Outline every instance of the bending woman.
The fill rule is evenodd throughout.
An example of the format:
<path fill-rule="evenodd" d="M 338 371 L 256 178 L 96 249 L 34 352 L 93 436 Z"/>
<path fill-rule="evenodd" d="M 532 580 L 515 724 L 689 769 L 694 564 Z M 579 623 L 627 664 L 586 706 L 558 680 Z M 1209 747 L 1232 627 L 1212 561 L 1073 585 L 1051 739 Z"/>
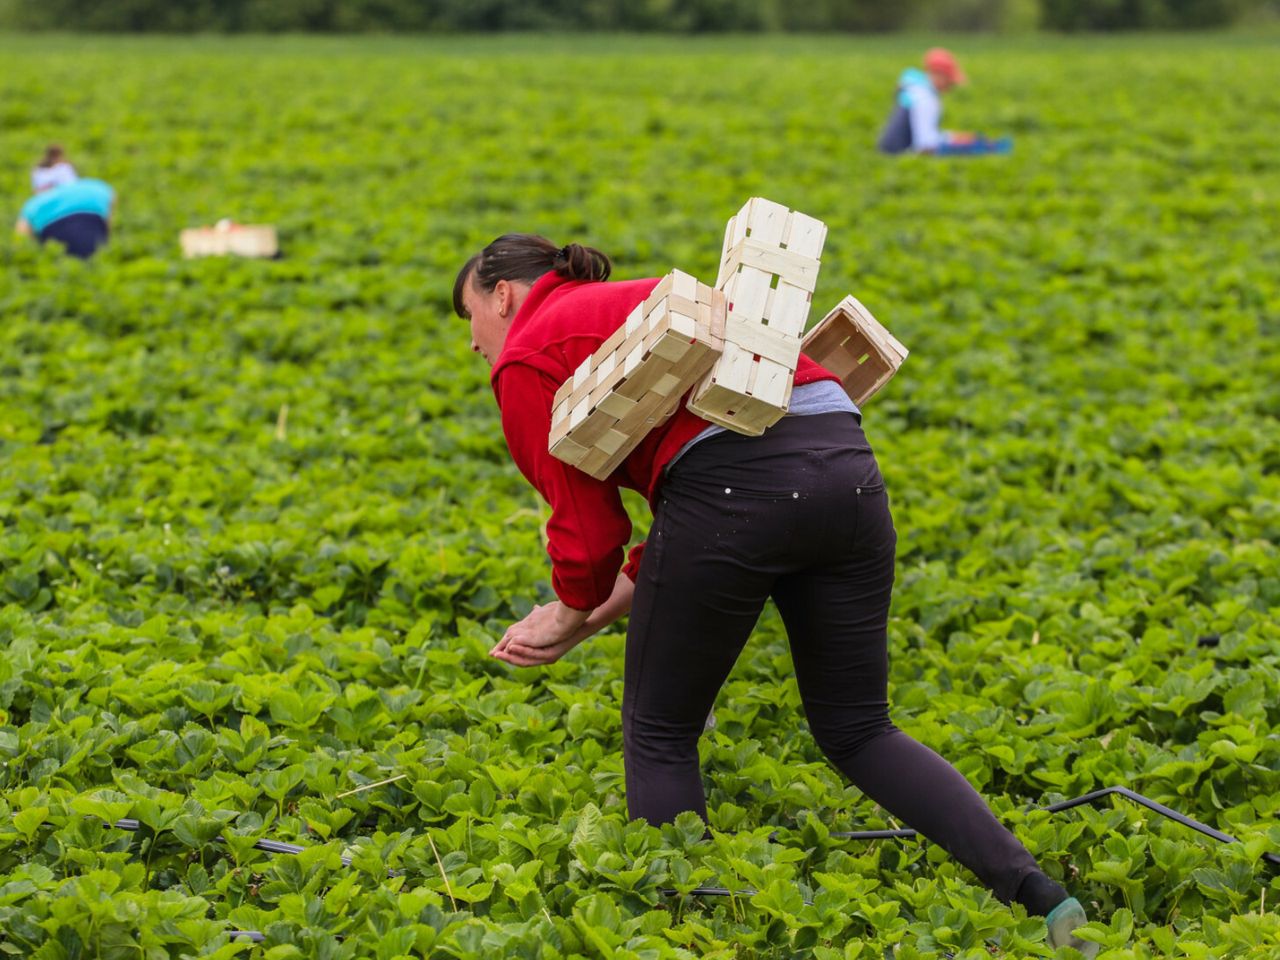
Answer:
<path fill-rule="evenodd" d="M 35 236 L 42 244 L 52 239 L 62 245 L 68 253 L 82 259 L 87 259 L 108 240 L 116 193 L 111 186 L 100 180 L 79 177 L 74 167 L 67 160 L 61 147 L 51 145 L 38 165 L 32 170 L 31 179 L 34 194 L 23 206 L 15 226 L 16 233 Z"/>
<path fill-rule="evenodd" d="M 707 818 L 696 747 L 706 716 L 770 596 L 784 619 L 806 715 L 817 742 L 833 764 L 872 800 L 956 857 L 1005 902 L 1015 901 L 1049 921 L 1049 942 L 1097 952 L 1069 932 L 1085 920 L 1079 903 L 1047 875 L 962 776 L 937 754 L 900 731 L 889 719 L 887 633 L 896 541 L 885 486 L 855 408 L 832 374 L 801 355 L 789 414 L 759 437 L 745 437 L 713 426 L 684 407 L 651 432 L 607 480 L 597 480 L 548 454 L 552 399 L 557 389 L 651 291 L 657 279 L 606 283 L 612 267 L 604 253 L 574 243 L 562 248 L 539 236 L 514 234 L 500 237 L 466 262 L 454 282 L 454 308 L 471 325 L 472 347 L 487 360 L 508 446 L 519 469 L 552 508 L 547 533 L 556 601 L 539 607 L 508 629 L 491 654 L 519 667 L 547 664 L 630 611 L 625 657 L 623 734 L 628 815 L 661 824 L 690 809 Z M 623 561 L 632 528 L 620 498 L 620 487 L 640 491 L 655 511 L 650 537 Z"/>

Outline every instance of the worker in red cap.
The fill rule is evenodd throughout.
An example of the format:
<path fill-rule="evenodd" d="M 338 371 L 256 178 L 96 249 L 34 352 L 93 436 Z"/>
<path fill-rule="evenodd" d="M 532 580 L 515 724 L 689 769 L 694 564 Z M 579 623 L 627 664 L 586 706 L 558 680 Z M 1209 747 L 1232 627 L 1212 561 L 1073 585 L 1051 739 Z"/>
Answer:
<path fill-rule="evenodd" d="M 941 96 L 954 87 L 968 81 L 952 52 L 942 48 L 933 48 L 924 53 L 923 70 L 909 67 L 899 78 L 893 111 L 880 136 L 878 147 L 883 152 L 891 154 L 910 152 L 932 154 L 946 154 L 1008 152 L 1011 146 L 1009 139 L 989 140 L 969 134 L 951 133 L 940 128 L 942 109 Z"/>

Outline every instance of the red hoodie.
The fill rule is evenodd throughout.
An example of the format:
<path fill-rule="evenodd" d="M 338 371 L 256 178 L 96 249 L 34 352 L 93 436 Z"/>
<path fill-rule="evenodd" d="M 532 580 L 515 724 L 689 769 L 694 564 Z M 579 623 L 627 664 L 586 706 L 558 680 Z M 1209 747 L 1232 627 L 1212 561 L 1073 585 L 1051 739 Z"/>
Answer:
<path fill-rule="evenodd" d="M 632 531 L 618 488 L 636 489 L 654 505 L 665 466 L 686 443 L 710 424 L 681 405 L 671 418 L 651 431 L 611 475 L 601 481 L 551 456 L 548 450 L 552 402 L 557 389 L 623 322 L 659 281 L 655 279 L 612 282 L 567 281 L 551 271 L 537 280 L 514 318 L 490 379 L 501 412 L 503 431 L 516 466 L 553 509 L 546 529 L 554 590 L 564 604 L 578 610 L 592 610 L 610 597 Z M 794 381 L 798 385 L 837 377 L 802 355 Z M 644 543 L 633 549 L 624 571 L 634 581 Z"/>

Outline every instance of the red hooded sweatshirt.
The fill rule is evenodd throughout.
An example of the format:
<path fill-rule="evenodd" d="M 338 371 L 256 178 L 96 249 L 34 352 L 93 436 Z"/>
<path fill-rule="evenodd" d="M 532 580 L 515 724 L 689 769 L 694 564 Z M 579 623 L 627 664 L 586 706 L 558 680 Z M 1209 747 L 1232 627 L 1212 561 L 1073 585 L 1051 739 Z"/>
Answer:
<path fill-rule="evenodd" d="M 621 325 L 632 309 L 646 298 L 659 279 L 612 282 L 567 281 L 551 271 L 537 280 L 513 320 L 500 354 L 491 371 L 491 382 L 501 413 L 504 434 L 516 466 L 552 508 L 547 530 L 553 589 L 564 604 L 578 610 L 593 610 L 610 596 L 631 535 L 631 524 L 618 491 L 623 487 L 640 492 L 654 505 L 665 467 L 682 446 L 711 424 L 681 405 L 671 418 L 651 431 L 611 475 L 601 481 L 551 456 L 548 450 L 552 402 L 558 387 Z M 798 385 L 837 377 L 802 355 L 794 381 Z M 633 549 L 624 571 L 634 581 L 643 549 L 643 542 Z"/>

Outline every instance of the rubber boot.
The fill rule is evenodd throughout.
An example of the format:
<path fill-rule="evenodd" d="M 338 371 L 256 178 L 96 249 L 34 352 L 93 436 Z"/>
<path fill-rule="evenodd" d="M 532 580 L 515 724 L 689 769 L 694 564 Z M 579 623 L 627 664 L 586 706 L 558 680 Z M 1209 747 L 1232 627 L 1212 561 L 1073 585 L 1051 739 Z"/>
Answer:
<path fill-rule="evenodd" d="M 1053 949 L 1063 946 L 1068 946 L 1078 951 L 1090 960 L 1096 957 L 1099 951 L 1099 944 L 1082 940 L 1074 936 L 1072 930 L 1088 922 L 1082 906 L 1076 898 L 1070 897 L 1059 904 L 1045 917 L 1048 930 L 1047 943 Z"/>

